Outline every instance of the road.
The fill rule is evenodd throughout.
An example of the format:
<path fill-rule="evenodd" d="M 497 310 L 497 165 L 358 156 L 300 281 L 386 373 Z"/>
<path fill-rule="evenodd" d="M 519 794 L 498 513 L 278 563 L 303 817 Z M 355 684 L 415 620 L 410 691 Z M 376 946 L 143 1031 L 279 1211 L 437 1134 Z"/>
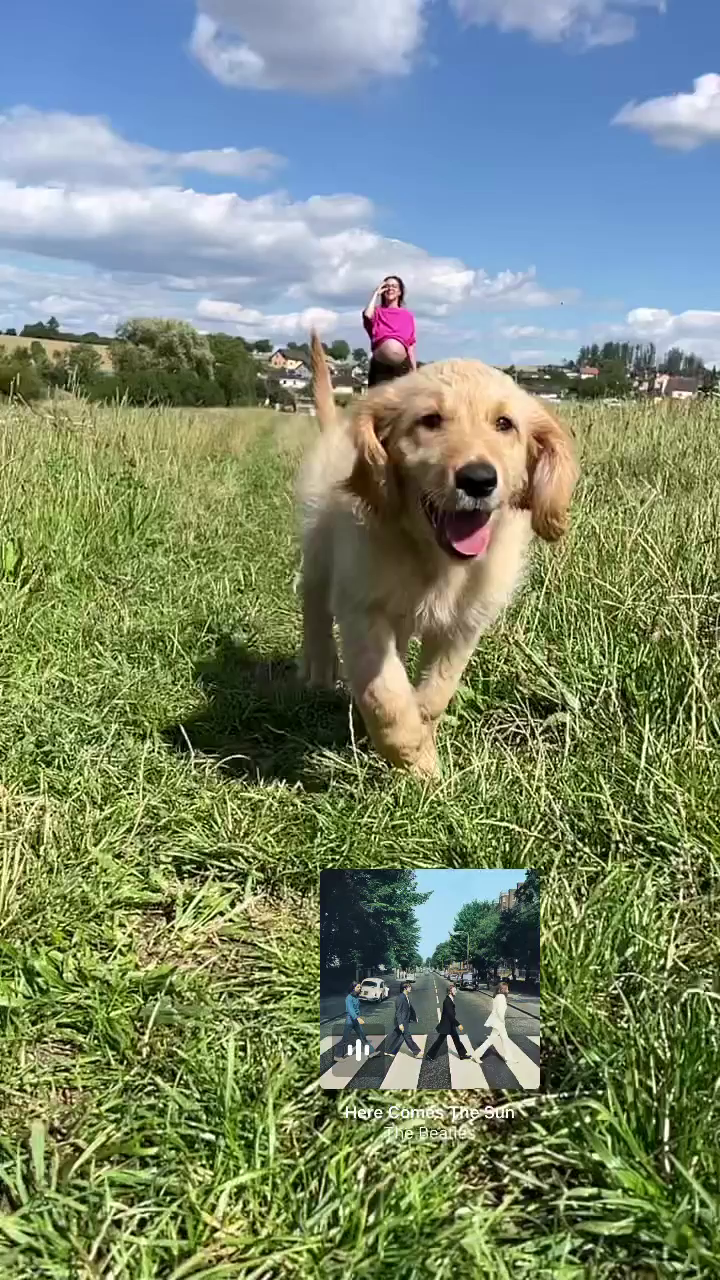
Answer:
<path fill-rule="evenodd" d="M 513 995 L 507 1007 L 506 1028 L 518 1054 L 514 1072 L 492 1048 L 485 1054 L 480 1065 L 461 1062 L 449 1040 L 433 1062 L 425 1056 L 434 1042 L 442 1004 L 450 984 L 437 971 L 418 974 L 411 999 L 419 1021 L 412 1025 L 412 1034 L 422 1051 L 421 1059 L 413 1060 L 405 1046 L 397 1058 L 374 1056 L 360 1063 L 352 1059 L 338 1067 L 333 1067 L 331 1048 L 340 1036 L 344 1019 L 344 997 L 329 998 L 321 1004 L 322 1031 L 321 1068 L 323 1088 L 385 1088 L 414 1089 L 481 1088 L 498 1089 L 539 1088 L 539 1067 L 540 1007 L 538 998 Z M 490 1030 L 484 1025 L 492 1005 L 492 996 L 486 991 L 457 991 L 456 1007 L 466 1048 L 476 1048 L 489 1036 Z M 375 1046 L 391 1032 L 394 1024 L 394 1001 L 403 984 L 393 978 L 390 982 L 391 998 L 379 1004 L 361 1002 L 361 1015 L 365 1020 L 365 1032 Z"/>

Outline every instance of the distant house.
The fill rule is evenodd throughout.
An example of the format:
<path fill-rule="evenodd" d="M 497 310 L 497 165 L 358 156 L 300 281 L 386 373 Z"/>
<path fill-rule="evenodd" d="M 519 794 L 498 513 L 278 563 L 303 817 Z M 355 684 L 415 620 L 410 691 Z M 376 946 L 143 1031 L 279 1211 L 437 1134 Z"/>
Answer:
<path fill-rule="evenodd" d="M 349 372 L 345 373 L 344 372 L 331 375 L 331 380 L 335 396 L 344 396 L 351 397 L 355 392 L 352 376 Z"/>
<path fill-rule="evenodd" d="M 268 362 L 273 368 L 286 370 L 290 371 L 305 368 L 309 369 L 309 360 L 303 351 L 298 350 L 291 348 L 278 348 L 270 357 Z"/>
<path fill-rule="evenodd" d="M 285 389 L 294 392 L 301 391 L 308 386 L 311 378 L 310 371 L 303 367 L 301 368 L 282 371 L 278 379 L 279 385 Z"/>
<path fill-rule="evenodd" d="M 581 379 L 597 378 L 601 371 L 597 368 L 589 366 L 582 366 L 580 369 L 579 375 Z"/>
<path fill-rule="evenodd" d="M 693 399 L 699 392 L 701 384 L 701 378 L 674 376 L 667 374 L 661 374 L 655 379 L 654 396 L 679 400 Z"/>

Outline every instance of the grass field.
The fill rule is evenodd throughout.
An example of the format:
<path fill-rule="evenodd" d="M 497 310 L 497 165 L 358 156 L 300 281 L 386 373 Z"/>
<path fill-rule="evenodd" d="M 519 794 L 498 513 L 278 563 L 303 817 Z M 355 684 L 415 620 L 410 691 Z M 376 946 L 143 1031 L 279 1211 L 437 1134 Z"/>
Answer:
<path fill-rule="evenodd" d="M 506 1279 L 720 1276 L 720 630 L 720 417 L 712 405 L 574 411 L 585 469 L 571 535 L 557 550 L 538 545 L 525 594 L 479 650 L 440 736 L 446 778 L 431 790 L 385 768 L 351 732 L 341 697 L 312 697 L 294 688 L 291 666 L 299 635 L 291 486 L 299 435 L 316 427 L 293 416 L 91 410 L 78 403 L 52 415 L 13 408 L 0 412 L 0 653 L 4 694 L 0 730 L 0 1274 L 4 1280 L 316 1277 L 321 1280 L 473 1276 Z M 543 1051 L 549 1095 L 516 1101 L 514 1120 L 480 1122 L 467 1142 L 389 1145 L 387 1127 L 344 1121 L 339 1100 L 317 1092 L 317 877 L 320 866 L 537 866 L 543 874 Z"/>
<path fill-rule="evenodd" d="M 34 342 L 40 342 L 51 360 L 56 353 L 66 354 L 79 344 L 55 339 L 31 338 L 0 334 L 0 356 L 5 356 L 12 353 L 18 348 L 30 348 Z M 112 363 L 108 346 L 98 344 L 94 345 L 101 358 L 101 371 L 112 371 Z"/>

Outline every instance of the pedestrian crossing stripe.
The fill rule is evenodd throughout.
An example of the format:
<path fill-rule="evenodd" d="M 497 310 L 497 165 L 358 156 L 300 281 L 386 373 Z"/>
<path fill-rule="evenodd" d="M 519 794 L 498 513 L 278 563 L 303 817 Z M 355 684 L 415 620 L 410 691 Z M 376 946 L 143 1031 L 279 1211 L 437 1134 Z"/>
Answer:
<path fill-rule="evenodd" d="M 330 1090 L 338 1090 L 343 1089 L 362 1066 L 373 1059 L 363 1056 L 359 1059 L 354 1055 L 349 1057 L 345 1057 L 334 1063 L 330 1067 L 321 1077 L 319 1083 L 322 1088 Z M 378 1046 L 387 1037 L 378 1035 L 369 1035 L 368 1039 L 375 1050 Z M 333 1047 L 333 1043 L 339 1043 L 342 1037 L 336 1036 L 324 1038 L 332 1042 L 327 1048 Z"/>
<path fill-rule="evenodd" d="M 449 1039 L 447 1043 L 450 1075 L 450 1086 L 452 1090 L 476 1089 L 487 1090 L 489 1087 L 483 1071 L 479 1064 L 473 1061 L 461 1059 L 452 1043 Z M 473 1048 L 467 1033 L 460 1036 L 460 1040 L 468 1054 L 472 1054 Z"/>
<path fill-rule="evenodd" d="M 428 1035 L 412 1035 L 420 1051 L 415 1058 L 406 1047 L 400 1050 L 392 1060 L 389 1068 L 380 1086 L 381 1090 L 413 1090 L 417 1089 Z"/>
<path fill-rule="evenodd" d="M 371 1086 L 387 1091 L 417 1091 L 429 1037 L 416 1033 L 413 1038 L 421 1051 L 415 1058 L 404 1045 L 394 1057 L 376 1055 L 358 1060 L 354 1055 L 334 1063 L 323 1073 L 318 1082 L 321 1088 L 331 1090 L 343 1090 L 363 1066 L 370 1062 L 380 1070 L 390 1061 L 382 1082 Z M 447 1042 L 450 1089 L 455 1091 L 464 1090 L 487 1091 L 491 1089 L 481 1063 L 459 1057 L 450 1038 Z M 540 1086 L 540 1067 L 519 1046 L 512 1038 L 508 1038 L 512 1056 L 506 1065 L 516 1082 L 517 1087 L 524 1090 L 538 1090 Z M 340 1035 L 322 1037 L 320 1044 L 321 1056 L 328 1053 L 341 1039 Z M 472 1055 L 473 1047 L 468 1035 L 463 1033 L 459 1038 L 467 1053 Z M 368 1038 L 375 1049 L 388 1037 L 372 1034 Z M 527 1040 L 539 1047 L 540 1036 L 527 1036 Z"/>

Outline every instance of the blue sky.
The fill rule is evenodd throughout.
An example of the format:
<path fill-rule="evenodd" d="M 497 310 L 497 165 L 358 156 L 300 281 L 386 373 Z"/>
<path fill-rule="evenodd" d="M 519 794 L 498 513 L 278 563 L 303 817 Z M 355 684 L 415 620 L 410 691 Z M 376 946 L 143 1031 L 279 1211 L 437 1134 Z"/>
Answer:
<path fill-rule="evenodd" d="M 420 359 L 459 354 L 519 364 L 574 355 L 581 342 L 618 337 L 686 347 L 720 363 L 720 260 L 714 251 L 720 187 L 720 6 L 709 0 L 491 0 L 277 0 L 126 0 L 123 6 L 37 2 L 4 13 L 0 79 L 0 327 L 55 313 L 65 326 L 109 330 L 130 314 L 165 314 L 252 337 L 302 338 L 313 321 L 328 335 L 363 343 L 358 311 L 386 271 L 402 272 L 418 322 Z"/>
<path fill-rule="evenodd" d="M 525 880 L 526 874 L 525 870 L 478 870 L 447 869 L 416 871 L 416 877 L 419 890 L 423 892 L 432 892 L 432 897 L 416 910 L 421 929 L 420 950 L 423 960 L 432 955 L 437 945 L 448 939 L 458 911 L 465 903 L 473 901 L 497 901 L 500 895 Z"/>

